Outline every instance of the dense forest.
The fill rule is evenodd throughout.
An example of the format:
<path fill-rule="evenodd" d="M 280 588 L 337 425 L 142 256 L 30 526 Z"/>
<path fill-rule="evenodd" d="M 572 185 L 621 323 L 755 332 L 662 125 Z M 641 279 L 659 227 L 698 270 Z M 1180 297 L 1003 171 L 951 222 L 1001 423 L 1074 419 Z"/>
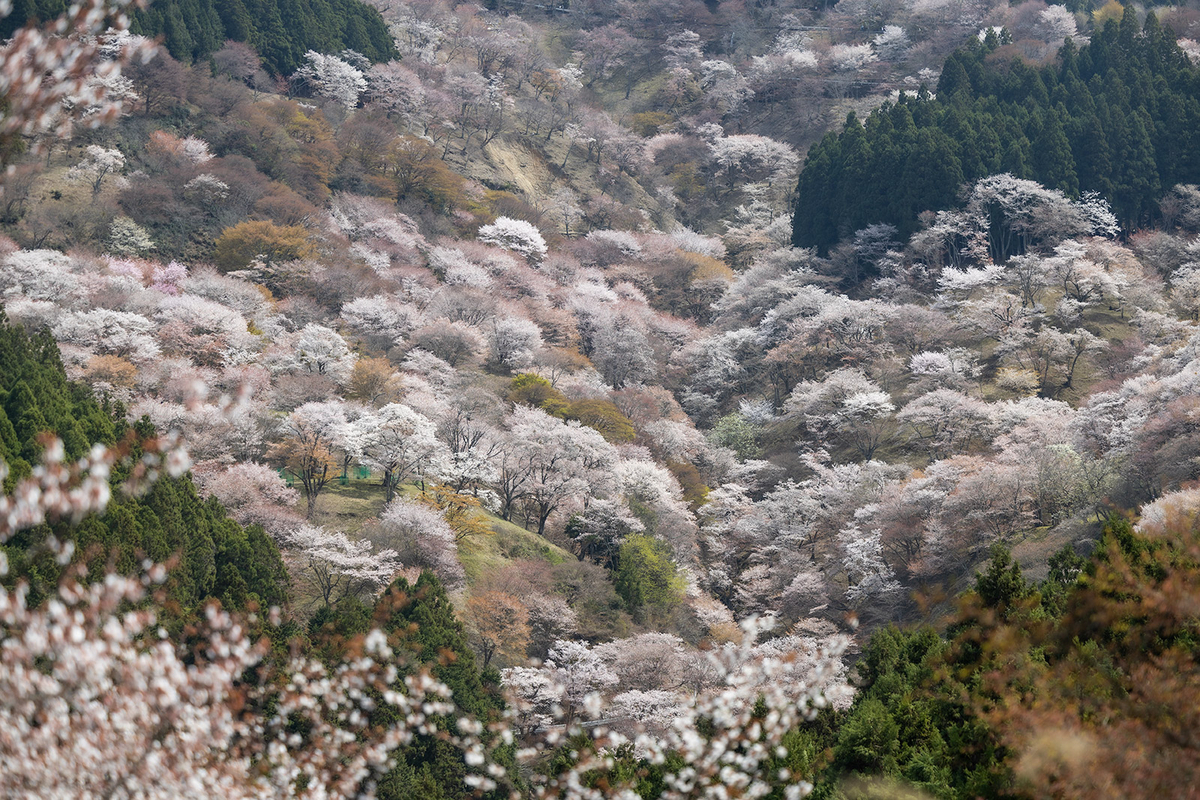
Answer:
<path fill-rule="evenodd" d="M 398 54 L 379 11 L 357 0 L 317 0 L 313 2 L 280 2 L 269 0 L 161 0 L 133 9 L 129 29 L 136 34 L 158 39 L 174 58 L 184 63 L 207 60 L 228 41 L 244 43 L 252 47 L 268 72 L 273 76 L 290 75 L 303 63 L 305 52 L 336 53 L 349 48 L 372 62 L 387 61 Z M 64 0 L 18 0 L 8 15 L 0 19 L 0 37 L 7 38 L 27 23 L 47 23 L 67 11 Z"/>
<path fill-rule="evenodd" d="M 1124 229 L 1135 230 L 1158 218 L 1158 200 L 1170 186 L 1200 181 L 1200 168 L 1192 138 L 1200 118 L 1197 84 L 1200 74 L 1152 13 L 1143 25 L 1130 5 L 1119 22 L 1111 19 L 1082 48 L 1069 40 L 1054 62 L 1041 67 L 1024 63 L 1010 39 L 993 30 L 948 57 L 935 88 L 930 85 L 875 112 L 863 123 L 851 115 L 841 133 L 831 133 L 809 152 L 799 183 L 793 239 L 797 246 L 826 249 L 870 224 L 891 223 L 905 238 L 919 229 L 919 213 L 955 207 L 961 185 L 1000 172 L 1031 180 L 1076 198 L 1089 192 L 1107 198 Z"/>
<path fill-rule="evenodd" d="M 142 496 L 115 496 L 102 515 L 92 515 L 72 525 L 69 518 L 26 528 L 3 544 L 9 574 L 3 579 L 11 587 L 19 577 L 27 583 L 31 603 L 52 593 L 64 571 L 45 541 L 54 538 L 71 542 L 94 576 L 103 576 L 108 563 L 124 574 L 134 569 L 142 558 L 176 562 L 164 587 L 170 607 L 186 618 L 211 598 L 218 598 L 226 608 L 235 610 L 286 603 L 286 574 L 276 546 L 259 525 L 241 528 L 215 499 L 202 500 L 189 477 L 159 479 Z M 126 441 L 130 464 L 136 465 L 142 440 L 153 440 L 157 434 L 145 419 L 128 424 L 123 405 L 100 406 L 88 387 L 66 381 L 54 341 L 45 330 L 32 337 L 4 322 L 0 330 L 0 440 L 7 469 L 6 489 L 32 474 L 31 463 L 41 462 L 46 432 L 57 436 L 63 449 L 59 459 L 76 461 L 87 456 L 93 444 L 112 445 Z M 131 477 L 128 464 L 113 471 L 112 479 L 119 485 Z"/>
<path fill-rule="evenodd" d="M 336 53 L 349 48 L 372 62 L 388 61 L 397 54 L 383 20 L 375 9 L 356 0 L 317 0 L 308 2 L 221 0 L 160 0 L 134 13 L 130 28 L 132 32 L 152 37 L 162 37 L 163 43 L 172 56 L 185 63 L 207 60 L 228 41 L 242 42 L 254 48 L 271 75 L 290 75 L 303 63 L 305 52 Z"/>
<path fill-rule="evenodd" d="M 0 462 L 0 797 L 197 797 L 572 798 L 1185 797 L 1195 793 L 1200 481 L 1200 190 L 1190 142 L 1197 112 L 1200 6 L 985 0 L 494 2 L 154 2 L 138 9 L 98 0 L 75 7 L 14 1 L 0 48 Z"/>

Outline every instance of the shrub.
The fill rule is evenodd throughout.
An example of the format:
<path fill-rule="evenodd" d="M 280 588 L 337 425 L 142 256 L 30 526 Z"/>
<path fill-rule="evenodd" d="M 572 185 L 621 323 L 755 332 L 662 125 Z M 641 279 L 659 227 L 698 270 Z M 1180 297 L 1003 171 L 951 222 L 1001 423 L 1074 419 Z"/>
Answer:
<path fill-rule="evenodd" d="M 647 610 L 668 611 L 682 601 L 685 585 L 671 556 L 669 548 L 664 542 L 647 535 L 633 535 L 626 538 L 620 547 L 618 566 L 614 575 L 614 586 L 617 593 L 624 601 L 629 611 L 636 615 L 644 615 Z"/>
<path fill-rule="evenodd" d="M 262 257 L 268 265 L 281 261 L 287 261 L 305 258 L 313 254 L 314 249 L 307 230 L 300 226 L 281 226 L 265 221 L 246 221 L 225 229 L 217 241 L 214 256 L 217 265 L 223 272 L 245 268 L 257 257 Z"/>

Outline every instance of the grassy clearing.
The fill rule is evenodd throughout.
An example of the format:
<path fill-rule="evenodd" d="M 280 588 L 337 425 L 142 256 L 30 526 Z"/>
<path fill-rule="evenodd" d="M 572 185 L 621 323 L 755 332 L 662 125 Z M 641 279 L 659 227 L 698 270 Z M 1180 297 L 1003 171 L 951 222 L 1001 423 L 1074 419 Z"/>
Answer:
<path fill-rule="evenodd" d="M 493 515 L 480 512 L 492 531 L 490 535 L 469 537 L 459 542 L 458 553 L 471 585 L 485 575 L 501 570 L 513 562 L 523 560 L 543 560 L 555 564 L 575 559 L 573 554 L 530 531 Z M 342 531 L 357 539 L 369 523 L 379 518 L 386 504 L 385 491 L 376 478 L 357 480 L 352 478 L 345 487 L 336 482 L 320 494 L 312 522 L 327 529 Z M 397 495 L 414 499 L 420 494 L 420 489 L 413 485 L 400 486 Z M 296 511 L 303 513 L 303 501 Z"/>
<path fill-rule="evenodd" d="M 312 523 L 328 529 L 342 531 L 357 538 L 366 524 L 373 519 L 377 519 L 386 503 L 386 492 L 377 479 L 356 480 L 351 478 L 348 485 L 343 486 L 336 481 L 324 489 L 318 497 Z M 298 511 L 303 513 L 303 500 Z"/>
<path fill-rule="evenodd" d="M 555 564 L 575 559 L 574 555 L 532 532 L 488 514 L 493 534 L 486 536 L 476 536 L 465 539 L 459 543 L 458 554 L 470 584 L 476 583 L 480 578 L 503 569 L 514 561 L 525 560 L 543 560 Z"/>

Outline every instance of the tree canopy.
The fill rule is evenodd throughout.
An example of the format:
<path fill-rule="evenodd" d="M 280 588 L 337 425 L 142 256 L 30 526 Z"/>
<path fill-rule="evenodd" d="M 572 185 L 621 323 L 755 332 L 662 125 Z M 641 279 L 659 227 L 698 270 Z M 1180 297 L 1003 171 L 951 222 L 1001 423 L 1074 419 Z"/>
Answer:
<path fill-rule="evenodd" d="M 387 61 L 396 54 L 385 24 L 377 10 L 356 0 L 168 0 L 160 0 L 133 14 L 131 31 L 153 37 L 162 36 L 171 55 L 185 63 L 203 60 L 216 51 L 228 40 L 248 43 L 260 54 L 267 69 L 276 74 L 291 74 L 303 63 L 306 52 L 335 53 L 345 49 L 355 50 L 373 61 Z"/>
<path fill-rule="evenodd" d="M 185 614 L 210 598 L 220 599 L 227 608 L 245 608 L 251 601 L 262 607 L 286 602 L 286 576 L 276 545 L 260 526 L 240 527 L 215 499 L 202 500 L 189 476 L 160 479 L 141 497 L 116 492 L 104 515 L 88 517 L 74 527 L 65 519 L 23 530 L 0 546 L 10 567 L 5 583 L 28 580 L 33 600 L 54 589 L 64 568 L 42 545 L 50 536 L 75 543 L 75 560 L 88 564 L 90 574 L 101 577 L 110 563 L 128 573 L 146 557 L 161 562 L 176 559 L 166 587 L 172 606 Z M 42 450 L 42 433 L 52 433 L 62 440 L 65 458 L 70 461 L 85 457 L 92 444 L 152 438 L 156 433 L 146 421 L 129 426 L 120 405 L 101 406 L 86 387 L 67 381 L 53 337 L 45 330 L 32 335 L 0 318 L 0 457 L 10 466 L 4 489 L 9 490 L 18 479 L 29 475 Z M 128 477 L 128 467 L 118 466 L 111 477 L 115 485 Z"/>
<path fill-rule="evenodd" d="M 1152 13 L 1142 25 L 1130 5 L 1120 21 L 1110 20 L 1081 48 L 1068 39 L 1054 63 L 1038 68 L 1023 61 L 1013 46 L 993 33 L 953 53 L 945 62 L 935 95 L 926 88 L 883 105 L 863 123 L 851 112 L 841 133 L 830 133 L 810 151 L 800 176 L 793 228 L 793 244 L 825 250 L 871 224 L 892 223 L 905 238 L 918 229 L 918 215 L 925 211 L 945 209 L 955 205 L 962 185 L 1003 171 L 1076 197 L 1092 191 L 1107 199 L 1124 228 L 1132 229 L 1156 217 L 1158 196 L 1170 185 L 1200 181 L 1200 151 L 1193 144 L 1200 120 L 1200 102 L 1196 92 L 1200 74 L 1179 47 L 1170 29 L 1161 27 Z"/>

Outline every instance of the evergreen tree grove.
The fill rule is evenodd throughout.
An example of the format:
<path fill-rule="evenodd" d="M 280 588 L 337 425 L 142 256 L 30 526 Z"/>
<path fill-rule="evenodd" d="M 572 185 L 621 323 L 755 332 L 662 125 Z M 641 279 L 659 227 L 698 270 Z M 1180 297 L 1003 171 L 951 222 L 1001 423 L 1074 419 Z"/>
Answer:
<path fill-rule="evenodd" d="M 1111 20 L 1081 49 L 1068 39 L 1055 63 L 1035 69 L 1015 56 L 1000 59 L 998 39 L 973 40 L 946 60 L 934 97 L 924 89 L 915 96 L 906 95 L 874 112 L 864 125 L 851 113 L 841 134 L 830 133 L 810 150 L 799 180 L 793 228 L 793 244 L 824 250 L 875 222 L 894 224 L 904 239 L 918 229 L 917 214 L 953 207 L 962 185 L 1004 171 L 1075 197 L 1090 191 L 1107 198 L 1124 228 L 1132 229 L 1153 220 L 1161 192 L 1172 185 L 1200 181 L 1200 150 L 1192 143 L 1200 124 L 1199 72 L 1152 13 L 1140 25 L 1131 5 L 1119 23 Z"/>

